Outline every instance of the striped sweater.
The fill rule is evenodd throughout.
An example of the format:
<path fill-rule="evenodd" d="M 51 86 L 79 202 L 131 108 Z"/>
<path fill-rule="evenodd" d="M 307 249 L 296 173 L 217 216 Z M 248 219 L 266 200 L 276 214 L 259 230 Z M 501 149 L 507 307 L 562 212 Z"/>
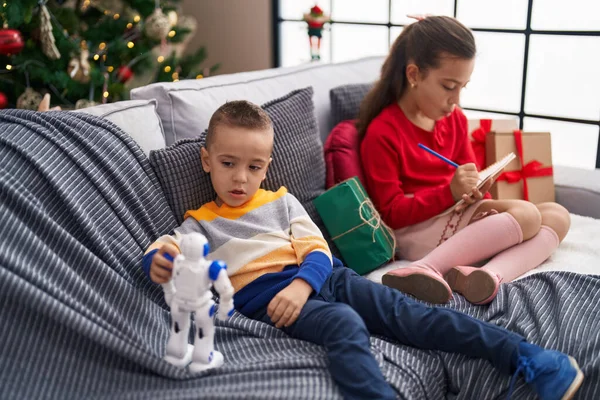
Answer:
<path fill-rule="evenodd" d="M 320 231 L 310 218 L 300 203 L 284 186 L 275 192 L 260 189 L 251 200 L 239 207 L 219 206 L 214 202 L 207 203 L 199 209 L 187 212 L 181 226 L 175 229 L 175 234 L 162 236 L 148 249 L 147 253 L 165 243 L 171 243 L 177 246 L 181 235 L 192 232 L 199 232 L 207 237 L 211 249 L 207 259 L 226 261 L 228 274 L 235 290 L 234 298 L 236 309 L 249 316 L 259 309 L 267 305 L 272 298 L 295 278 L 304 279 L 317 293 L 332 271 L 332 257 L 329 248 Z"/>

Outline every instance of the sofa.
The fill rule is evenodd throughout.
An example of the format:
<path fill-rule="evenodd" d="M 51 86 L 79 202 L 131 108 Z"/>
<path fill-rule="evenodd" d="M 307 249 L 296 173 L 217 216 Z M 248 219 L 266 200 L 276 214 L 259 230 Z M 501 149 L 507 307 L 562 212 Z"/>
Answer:
<path fill-rule="evenodd" d="M 144 249 L 160 235 L 170 232 L 183 219 L 182 211 L 213 196 L 205 174 L 198 167 L 198 154 L 211 113 L 226 100 L 246 99 L 262 105 L 274 121 L 276 136 L 272 174 L 265 183 L 269 189 L 285 183 L 320 225 L 312 200 L 326 189 L 322 143 L 336 123 L 347 117 L 357 103 L 342 87 L 372 83 L 377 77 L 383 58 L 375 57 L 338 64 L 317 64 L 212 77 L 207 79 L 154 84 L 131 91 L 132 100 L 71 112 L 38 113 L 21 110 L 0 111 L 0 297 L 0 328 L 4 342 L 0 355 L 0 398 L 256 398 L 333 399 L 341 397 L 328 372 L 324 349 L 289 337 L 277 329 L 235 313 L 229 321 L 216 321 L 216 347 L 226 356 L 223 368 L 194 375 L 162 361 L 169 332 L 169 314 L 160 287 L 150 282 L 139 266 Z M 595 245 L 600 237 L 600 188 L 599 172 L 555 166 L 556 200 L 572 212 L 572 229 L 557 251 L 545 264 L 514 282 L 501 285 L 497 298 L 488 306 L 472 306 L 457 294 L 447 306 L 520 333 L 534 343 L 568 352 L 577 359 L 586 377 L 577 398 L 600 398 L 600 310 L 598 306 L 600 256 Z M 488 362 L 453 354 L 412 348 L 385 337 L 373 336 L 370 344 L 385 376 L 402 399 L 488 399 L 506 396 L 510 377 L 493 369 Z M 534 399 L 534 395 L 521 378 L 517 380 L 512 399 Z M 400 260 L 370 273 L 368 278 L 378 283 L 384 271 L 404 262 Z M 341 89 L 342 96 L 334 101 L 332 89 Z"/>

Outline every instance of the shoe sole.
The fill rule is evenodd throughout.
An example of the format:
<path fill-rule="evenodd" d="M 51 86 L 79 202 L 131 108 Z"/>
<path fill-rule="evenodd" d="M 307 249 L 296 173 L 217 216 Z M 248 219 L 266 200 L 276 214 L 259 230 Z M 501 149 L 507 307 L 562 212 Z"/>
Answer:
<path fill-rule="evenodd" d="M 580 369 L 577 362 L 573 357 L 569 356 L 570 364 L 578 371 L 575 378 L 561 399 L 562 400 L 571 400 L 583 382 L 584 376 L 583 372 Z"/>
<path fill-rule="evenodd" d="M 476 304 L 484 302 L 490 299 L 494 294 L 497 288 L 496 281 L 487 273 L 480 270 L 476 270 L 467 275 L 464 274 L 459 270 L 453 267 L 446 276 L 447 281 L 452 290 L 461 294 L 470 302 Z"/>
<path fill-rule="evenodd" d="M 382 284 L 413 296 L 420 300 L 435 304 L 440 304 L 447 303 L 450 299 L 450 294 L 447 287 L 442 283 L 432 278 L 425 275 L 415 274 L 401 277 L 390 274 L 385 274 L 382 278 Z"/>

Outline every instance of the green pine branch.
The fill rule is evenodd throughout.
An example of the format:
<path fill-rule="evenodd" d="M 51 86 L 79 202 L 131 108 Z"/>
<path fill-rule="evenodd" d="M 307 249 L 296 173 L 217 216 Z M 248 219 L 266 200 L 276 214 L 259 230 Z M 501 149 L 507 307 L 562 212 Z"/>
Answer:
<path fill-rule="evenodd" d="M 127 66 L 135 74 L 145 74 L 155 71 L 155 81 L 171 81 L 177 79 L 194 78 L 204 70 L 201 65 L 206 59 L 206 53 L 204 49 L 179 59 L 173 53 L 160 65 L 151 51 L 162 43 L 147 37 L 143 29 L 144 20 L 155 11 L 155 0 L 123 0 L 123 4 L 134 11 L 133 15 L 125 13 L 116 17 L 113 12 L 94 7 L 94 0 L 85 11 L 80 10 L 85 0 L 78 0 L 76 9 L 60 5 L 56 0 L 48 0 L 47 6 L 52 16 L 53 35 L 61 57 L 57 60 L 50 60 L 42 51 L 40 41 L 40 21 L 38 0 L 5 0 L 6 6 L 0 8 L 0 16 L 9 28 L 20 31 L 25 41 L 25 46 L 19 54 L 0 55 L 0 90 L 6 94 L 11 106 L 15 105 L 18 97 L 28 85 L 42 93 L 51 92 L 53 105 L 71 107 L 80 99 L 87 99 L 90 93 L 94 93 L 94 101 L 101 102 L 106 74 L 109 96 L 108 101 L 128 99 L 128 89 L 119 79 L 119 67 Z M 84 40 L 89 50 L 90 81 L 86 83 L 79 82 L 71 78 L 68 71 L 70 61 L 79 57 Z M 166 38 L 168 43 L 179 43 L 192 32 L 185 27 L 175 26 L 171 29 L 176 33 Z M 177 9 L 178 0 L 161 0 L 160 5 L 164 13 Z M 211 74 L 219 65 L 212 65 Z M 170 72 L 165 72 L 165 66 L 170 66 Z M 137 15 L 139 20 L 133 19 Z"/>

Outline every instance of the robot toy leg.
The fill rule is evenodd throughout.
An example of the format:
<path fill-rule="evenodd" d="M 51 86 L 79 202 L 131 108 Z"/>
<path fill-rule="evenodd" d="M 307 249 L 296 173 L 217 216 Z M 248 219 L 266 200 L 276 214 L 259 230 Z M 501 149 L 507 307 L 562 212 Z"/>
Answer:
<path fill-rule="evenodd" d="M 195 314 L 197 328 L 194 343 L 195 344 L 192 358 L 192 362 L 189 366 L 189 371 L 195 373 L 210 369 L 220 367 L 224 361 L 223 355 L 214 349 L 214 334 L 215 330 L 213 317 L 216 311 L 216 305 L 212 301 L 198 309 Z"/>
<path fill-rule="evenodd" d="M 170 337 L 166 349 L 166 354 L 164 358 L 167 362 L 179 367 L 183 367 L 190 363 L 192 357 L 193 345 L 188 344 L 188 340 L 190 325 L 190 312 L 178 310 L 172 310 L 171 317 L 172 320 Z"/>

